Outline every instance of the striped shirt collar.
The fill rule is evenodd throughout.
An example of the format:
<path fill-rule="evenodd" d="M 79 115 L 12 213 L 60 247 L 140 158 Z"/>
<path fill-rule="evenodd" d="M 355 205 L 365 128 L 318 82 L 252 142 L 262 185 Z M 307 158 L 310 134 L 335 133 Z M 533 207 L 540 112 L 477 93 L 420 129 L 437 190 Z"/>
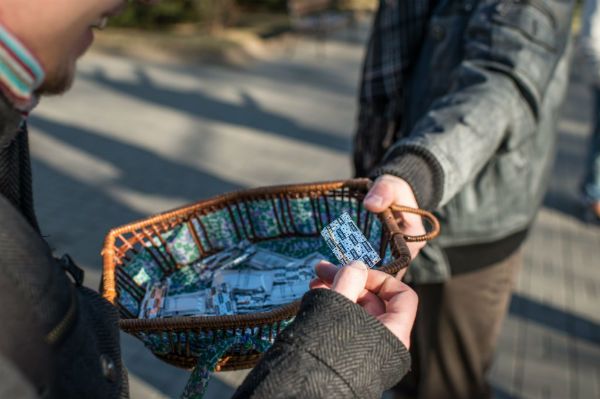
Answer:
<path fill-rule="evenodd" d="M 45 74 L 40 64 L 27 48 L 13 35 L 9 32 L 0 23 L 0 90 L 13 104 L 17 109 L 23 112 L 27 112 L 33 108 L 37 102 L 35 92 L 44 81 Z"/>

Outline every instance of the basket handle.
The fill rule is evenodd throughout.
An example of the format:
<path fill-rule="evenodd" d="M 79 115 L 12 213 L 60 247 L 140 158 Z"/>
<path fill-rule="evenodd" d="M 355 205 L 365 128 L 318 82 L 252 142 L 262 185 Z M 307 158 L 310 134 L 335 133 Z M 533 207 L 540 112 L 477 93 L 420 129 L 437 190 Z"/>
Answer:
<path fill-rule="evenodd" d="M 387 226 L 388 234 L 387 240 L 393 245 L 391 250 L 395 251 L 396 260 L 389 264 L 382 267 L 382 271 L 394 275 L 401 270 L 409 266 L 412 257 L 406 242 L 423 242 L 434 238 L 440 233 L 440 226 L 436 217 L 429 212 L 419 209 L 400 206 L 393 206 L 381 212 L 380 216 L 383 222 Z M 394 215 L 394 211 L 408 212 L 419 215 L 427 219 L 432 228 L 430 232 L 419 236 L 411 236 L 403 234 L 399 225 L 398 219 Z"/>
<path fill-rule="evenodd" d="M 413 214 L 418 215 L 427 220 L 431 228 L 431 230 L 422 235 L 416 236 L 407 235 L 403 235 L 405 242 L 418 242 L 429 241 L 435 238 L 439 235 L 440 231 L 440 225 L 438 219 L 431 212 L 421 209 L 403 206 L 396 205 L 392 205 L 390 209 L 395 212 L 409 213 Z M 398 218 L 395 223 L 400 223 Z"/>

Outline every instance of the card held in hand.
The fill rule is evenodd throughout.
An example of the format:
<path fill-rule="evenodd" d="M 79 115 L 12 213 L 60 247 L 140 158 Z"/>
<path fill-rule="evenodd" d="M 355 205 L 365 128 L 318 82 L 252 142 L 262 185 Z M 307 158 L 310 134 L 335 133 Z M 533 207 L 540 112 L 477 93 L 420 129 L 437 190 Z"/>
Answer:
<path fill-rule="evenodd" d="M 321 231 L 321 235 L 336 257 L 343 265 L 359 260 L 363 262 L 372 269 L 381 259 L 380 257 L 347 212 L 343 214 L 328 225 Z"/>

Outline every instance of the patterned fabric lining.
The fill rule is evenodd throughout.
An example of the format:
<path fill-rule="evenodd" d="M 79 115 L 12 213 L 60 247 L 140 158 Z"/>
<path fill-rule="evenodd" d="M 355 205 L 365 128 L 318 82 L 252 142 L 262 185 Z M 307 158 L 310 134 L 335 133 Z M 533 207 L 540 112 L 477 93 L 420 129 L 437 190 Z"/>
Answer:
<path fill-rule="evenodd" d="M 24 45 L 10 32 L 0 23 L 0 89 L 14 104 L 19 110 L 25 112 L 30 111 L 35 103 L 34 97 L 34 93 L 44 81 L 45 75 L 40 63 Z"/>
<path fill-rule="evenodd" d="M 373 246 L 378 249 L 380 245 L 382 226 L 380 221 L 373 215 L 368 214 L 355 199 L 320 199 L 301 198 L 284 201 L 279 199 L 254 201 L 237 205 L 232 205 L 192 219 L 190 224 L 182 224 L 155 239 L 118 270 L 130 284 L 118 284 L 119 304 L 131 314 L 138 314 L 141 297 L 138 292 L 143 293 L 148 286 L 168 275 L 177 282 L 176 286 L 181 287 L 177 293 L 193 292 L 206 286 L 206 282 L 201 281 L 197 268 L 202 258 L 201 251 L 213 251 L 230 247 L 245 239 L 258 239 L 257 246 L 295 258 L 302 258 L 317 251 L 334 264 L 336 260 L 319 235 L 318 229 L 343 213 L 348 212 L 362 229 Z M 391 251 L 388 247 L 383 260 L 384 264 L 392 261 Z M 131 290 L 131 286 L 137 286 L 137 294 Z M 289 237 L 280 237 L 285 234 L 295 234 Z M 196 238 L 200 243 L 201 249 L 196 242 Z"/>
<path fill-rule="evenodd" d="M 209 281 L 201 279 L 202 260 L 205 256 L 230 247 L 244 240 L 249 240 L 262 248 L 291 257 L 300 259 L 317 252 L 335 264 L 336 259 L 320 236 L 320 229 L 345 212 L 351 216 L 374 247 L 379 251 L 382 231 L 382 225 L 378 218 L 367 213 L 355 198 L 344 198 L 319 197 L 314 199 L 310 198 L 259 200 L 233 205 L 197 216 L 151 240 L 117 270 L 118 302 L 125 317 L 135 317 L 139 312 L 140 303 L 148 286 L 166 277 L 172 281 L 176 291 L 169 291 L 170 296 L 192 292 L 211 286 Z M 158 355 L 179 354 L 198 358 L 198 363 L 183 394 L 185 398 L 202 397 L 211 374 L 219 361 L 224 355 L 261 353 L 268 349 L 279 331 L 287 326 L 293 319 L 273 325 L 252 328 L 220 331 L 175 331 L 151 333 L 140 332 L 136 334 L 151 351 Z M 393 260 L 388 246 L 382 264 L 387 264 Z"/>
<path fill-rule="evenodd" d="M 199 399 L 203 397 L 211 377 L 219 361 L 226 353 L 231 353 L 234 349 L 234 353 L 247 354 L 256 352 L 263 353 L 272 345 L 273 339 L 264 334 L 260 337 L 256 337 L 257 329 L 248 329 L 224 336 L 219 339 L 216 344 L 211 344 L 200 353 L 198 357 L 198 364 L 194 369 L 183 393 L 181 399 Z M 282 322 L 281 329 L 285 328 L 292 320 Z M 274 337 L 276 331 L 271 330 Z"/>

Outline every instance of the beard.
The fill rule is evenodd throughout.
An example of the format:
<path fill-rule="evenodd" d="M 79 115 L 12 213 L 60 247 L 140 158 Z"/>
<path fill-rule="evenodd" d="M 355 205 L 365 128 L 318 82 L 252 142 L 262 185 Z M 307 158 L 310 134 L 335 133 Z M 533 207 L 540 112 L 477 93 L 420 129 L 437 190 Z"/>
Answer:
<path fill-rule="evenodd" d="M 67 65 L 63 65 L 53 69 L 53 71 L 48 71 L 45 79 L 41 86 L 36 91 L 36 95 L 40 96 L 49 95 L 56 95 L 61 94 L 69 90 L 72 86 L 75 74 L 75 63 L 70 63 Z"/>

